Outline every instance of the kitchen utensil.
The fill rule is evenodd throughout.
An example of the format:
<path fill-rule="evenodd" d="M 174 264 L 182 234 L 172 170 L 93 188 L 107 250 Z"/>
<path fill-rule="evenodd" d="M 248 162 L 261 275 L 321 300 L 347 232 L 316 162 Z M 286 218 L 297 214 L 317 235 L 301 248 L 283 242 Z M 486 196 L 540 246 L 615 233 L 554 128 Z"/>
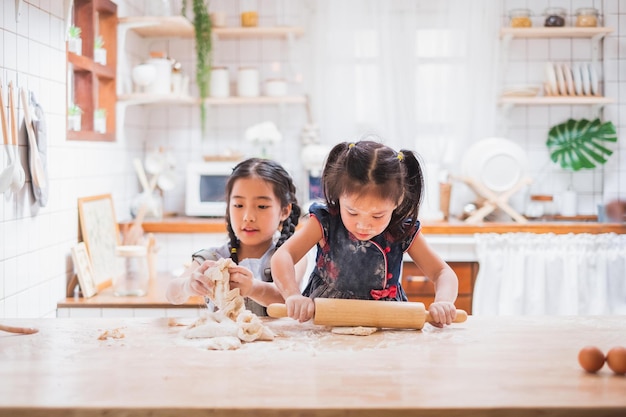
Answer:
<path fill-rule="evenodd" d="M 0 331 L 3 331 L 11 333 L 28 334 L 33 334 L 38 332 L 38 329 L 33 328 L 17 327 L 4 325 L 0 324 Z"/>
<path fill-rule="evenodd" d="M 563 95 L 563 96 L 567 95 L 567 91 L 564 73 L 563 74 L 563 69 L 562 65 L 558 64 L 554 64 L 554 68 L 557 80 L 558 87 L 558 91 L 559 95 Z"/>
<path fill-rule="evenodd" d="M 138 176 L 139 181 L 142 186 L 144 192 L 149 192 L 149 185 L 146 174 L 140 159 L 138 158 L 134 158 L 133 161 L 134 167 Z"/>
<path fill-rule="evenodd" d="M 574 64 L 572 67 L 572 73 L 574 82 L 575 92 L 576 95 L 582 95 L 583 93 L 582 80 L 580 68 L 580 64 Z"/>
<path fill-rule="evenodd" d="M 550 93 L 549 95 L 557 95 L 559 94 L 557 84 L 557 80 L 555 70 L 553 63 L 549 62 L 547 62 L 545 66 L 545 70 L 547 82 L 549 87 Z"/>
<path fill-rule="evenodd" d="M 422 329 L 425 323 L 431 320 L 429 312 L 425 309 L 425 305 L 420 302 L 389 302 L 372 300 L 314 298 L 315 305 L 314 324 L 318 325 L 339 326 L 364 326 L 384 328 L 413 329 Z M 267 308 L 268 315 L 275 318 L 286 317 L 286 306 L 282 304 L 270 304 Z M 454 323 L 466 322 L 467 313 L 463 310 L 458 310 Z"/>
<path fill-rule="evenodd" d="M 9 137 L 9 130 L 6 117 L 2 86 L 0 84 L 0 115 L 2 126 L 2 130 L 3 140 L 8 157 L 8 163 L 7 165 L 0 174 L 0 193 L 3 193 L 10 188 L 13 180 L 14 163 L 13 152 Z"/>
<path fill-rule="evenodd" d="M 41 187 L 37 185 L 34 181 L 31 181 L 31 188 L 34 198 L 41 207 L 46 207 L 49 195 L 49 187 L 48 164 L 47 157 L 48 151 L 47 144 L 47 126 L 45 112 L 40 104 L 37 100 L 32 90 L 29 95 L 29 105 L 33 128 L 35 135 L 38 154 L 42 164 L 44 177 L 45 179 L 42 183 Z M 29 152 L 33 150 L 29 146 Z"/>
<path fill-rule="evenodd" d="M 588 65 L 588 69 L 590 78 L 590 91 L 592 95 L 598 95 L 600 94 L 599 89 L 599 82 L 598 73 L 594 64 L 590 62 Z"/>
<path fill-rule="evenodd" d="M 17 119 L 17 112 L 15 104 L 15 96 L 13 84 L 10 81 L 9 86 L 9 112 L 11 124 L 11 134 L 14 151 L 14 161 L 13 180 L 11 184 L 11 189 L 15 194 L 22 188 L 25 182 L 25 172 L 21 164 L 19 153 Z"/>
<path fill-rule="evenodd" d="M 22 87 L 20 90 L 24 112 L 24 120 L 26 128 L 29 145 L 29 163 L 32 179 L 38 187 L 45 188 L 46 184 L 45 172 L 44 170 L 42 161 L 39 153 L 36 136 L 33 127 L 29 102 L 29 98 L 26 89 Z"/>
<path fill-rule="evenodd" d="M 504 138 L 486 138 L 475 143 L 466 151 L 461 163 L 462 172 L 467 176 L 475 179 L 483 183 L 486 187 L 495 192 L 502 192 L 508 190 L 520 181 L 525 175 L 528 170 L 528 158 L 526 152 L 516 143 Z"/>
<path fill-rule="evenodd" d="M 575 95 L 575 91 L 572 72 L 570 65 L 566 64 L 562 64 L 561 69 L 564 75 L 566 85 L 567 89 L 567 94 L 572 96 Z"/>
<path fill-rule="evenodd" d="M 585 95 L 590 95 L 591 93 L 591 85 L 590 74 L 588 68 L 586 64 L 582 63 L 579 68 L 580 68 L 580 72 L 582 81 L 583 93 Z"/>

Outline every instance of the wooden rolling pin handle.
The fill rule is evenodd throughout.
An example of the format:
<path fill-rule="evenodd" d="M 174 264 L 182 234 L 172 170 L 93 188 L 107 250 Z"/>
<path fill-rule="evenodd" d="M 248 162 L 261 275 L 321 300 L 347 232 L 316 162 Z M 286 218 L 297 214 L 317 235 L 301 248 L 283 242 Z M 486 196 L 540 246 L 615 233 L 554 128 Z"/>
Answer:
<path fill-rule="evenodd" d="M 268 316 L 275 318 L 282 318 L 287 317 L 287 313 L 286 304 L 274 303 L 267 306 L 267 312 Z M 461 323 L 467 320 L 467 311 L 456 309 L 456 316 L 453 322 L 456 323 Z M 431 318 L 429 313 L 430 312 L 426 311 L 426 322 L 430 322 Z"/>
<path fill-rule="evenodd" d="M 28 334 L 33 334 L 38 332 L 38 329 L 32 328 L 21 327 L 17 327 L 2 325 L 0 323 L 0 330 L 3 331 L 11 333 Z"/>

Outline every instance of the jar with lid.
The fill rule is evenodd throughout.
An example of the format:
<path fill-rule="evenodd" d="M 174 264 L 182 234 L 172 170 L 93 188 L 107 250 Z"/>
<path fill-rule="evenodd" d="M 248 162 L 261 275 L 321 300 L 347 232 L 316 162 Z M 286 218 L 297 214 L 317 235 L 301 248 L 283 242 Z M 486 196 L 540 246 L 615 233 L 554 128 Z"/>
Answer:
<path fill-rule="evenodd" d="M 530 196 L 530 201 L 526 209 L 526 216 L 531 219 L 548 218 L 554 216 L 554 212 L 553 195 L 534 194 Z"/>
<path fill-rule="evenodd" d="M 138 245 L 128 245 L 124 246 L 117 246 L 115 251 L 118 264 L 118 273 L 114 275 L 112 285 L 115 296 L 143 296 L 148 292 L 149 278 L 149 274 L 147 260 L 147 247 Z"/>
<path fill-rule="evenodd" d="M 576 12 L 576 27 L 594 27 L 598 26 L 598 10 L 594 8 L 579 8 Z"/>
<path fill-rule="evenodd" d="M 546 17 L 544 24 L 545 27 L 561 27 L 565 26 L 566 10 L 561 7 L 550 7 L 546 8 L 544 14 Z"/>
<path fill-rule="evenodd" d="M 241 13 L 241 27 L 254 27 L 258 25 L 258 16 L 256 0 L 242 0 L 240 5 Z"/>
<path fill-rule="evenodd" d="M 514 28 L 518 28 L 531 27 L 532 23 L 530 16 L 531 16 L 531 10 L 524 8 L 518 9 L 512 9 L 509 13 L 510 22 L 510 26 Z"/>

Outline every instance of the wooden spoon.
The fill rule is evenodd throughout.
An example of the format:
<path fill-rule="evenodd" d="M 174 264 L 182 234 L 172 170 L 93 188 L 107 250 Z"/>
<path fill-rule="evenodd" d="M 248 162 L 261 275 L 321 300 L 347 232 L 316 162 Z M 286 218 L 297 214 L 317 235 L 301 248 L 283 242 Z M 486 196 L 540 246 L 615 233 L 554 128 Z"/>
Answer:
<path fill-rule="evenodd" d="M 3 331 L 11 333 L 26 334 L 33 334 L 38 332 L 38 329 L 33 328 L 9 326 L 0 324 L 0 330 Z"/>

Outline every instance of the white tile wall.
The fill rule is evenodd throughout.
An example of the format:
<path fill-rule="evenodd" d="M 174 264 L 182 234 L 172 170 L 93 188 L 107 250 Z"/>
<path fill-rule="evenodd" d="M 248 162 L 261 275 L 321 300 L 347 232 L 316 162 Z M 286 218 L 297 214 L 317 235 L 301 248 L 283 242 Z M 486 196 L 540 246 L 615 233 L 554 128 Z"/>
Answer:
<path fill-rule="evenodd" d="M 128 219 L 130 201 L 139 188 L 130 161 L 147 150 L 162 146 L 173 151 L 178 163 L 177 172 L 182 179 L 186 162 L 200 159 L 203 154 L 219 152 L 232 148 L 252 155 L 259 150 L 242 140 L 245 128 L 254 123 L 270 119 L 275 120 L 284 134 L 284 141 L 271 150 L 273 156 L 291 170 L 300 185 L 301 177 L 296 161 L 300 148 L 298 136 L 307 116 L 300 106 L 270 107 L 210 107 L 208 131 L 203 139 L 199 133 L 199 111 L 176 107 L 130 108 L 126 116 L 125 137 L 114 143 L 67 142 L 65 132 L 65 59 L 63 1 L 23 1 L 21 20 L 15 21 L 15 1 L 3 0 L 0 6 L 0 81 L 4 84 L 10 81 L 33 90 L 46 111 L 48 130 L 50 200 L 46 207 L 36 207 L 29 190 L 30 180 L 17 195 L 6 193 L 0 197 L 0 317 L 31 317 L 54 316 L 57 301 L 64 296 L 66 283 L 72 268 L 69 252 L 78 237 L 77 197 L 112 193 L 118 219 Z M 570 10 L 591 5 L 604 11 L 605 22 L 617 29 L 604 42 L 604 83 L 606 95 L 615 98 L 618 103 L 604 108 L 604 118 L 613 121 L 620 134 L 626 128 L 626 0 L 506 0 L 505 11 L 514 7 L 528 7 L 538 14 L 546 7 L 560 5 Z M 284 42 L 273 40 L 228 40 L 216 44 L 214 64 L 229 66 L 233 80 L 237 67 L 242 63 L 259 66 L 263 78 L 287 76 L 294 94 L 307 91 L 302 83 L 295 81 L 306 64 L 307 36 L 297 40 L 291 50 Z M 588 109 L 574 106 L 544 108 L 516 107 L 511 115 L 510 136 L 524 146 L 531 156 L 532 169 L 538 188 L 561 189 L 569 180 L 569 176 L 551 167 L 543 143 L 548 127 L 569 117 L 589 116 Z M 539 40 L 515 40 L 511 46 L 507 80 L 519 82 L 536 82 L 546 60 L 585 60 L 590 58 L 583 40 L 553 40 L 546 43 Z M 620 151 L 598 172 L 575 174 L 574 180 L 581 189 L 580 212 L 592 212 L 596 202 L 626 196 L 626 144 L 622 136 L 619 146 Z M 125 50 L 129 56 L 129 68 L 120 68 L 120 85 L 126 84 L 131 66 L 146 58 L 148 50 L 163 48 L 191 72 L 194 50 L 188 41 L 147 41 L 130 35 Z M 214 235 L 159 235 L 159 269 L 172 271 L 181 266 L 196 249 L 212 245 Z M 306 1 L 281 1 L 282 9 L 272 0 L 258 0 L 257 4 L 264 25 L 279 21 L 292 25 L 306 25 Z M 210 8 L 227 12 L 230 25 L 238 25 L 239 1 L 213 0 Z M 145 1 L 120 0 L 117 7 L 119 16 L 141 15 Z M 179 188 L 165 194 L 165 210 L 179 212 L 183 211 L 183 189 Z M 26 140 L 22 130 L 20 137 L 21 161 L 26 163 Z M 7 154 L 1 151 L 0 167 L 6 166 Z M 455 256 L 455 248 L 450 248 L 450 256 Z"/>

